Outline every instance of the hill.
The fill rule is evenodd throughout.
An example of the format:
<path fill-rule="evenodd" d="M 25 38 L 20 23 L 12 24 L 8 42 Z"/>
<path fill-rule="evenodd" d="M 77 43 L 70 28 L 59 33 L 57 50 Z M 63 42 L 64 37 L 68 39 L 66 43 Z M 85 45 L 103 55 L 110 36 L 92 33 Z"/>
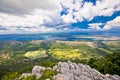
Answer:
<path fill-rule="evenodd" d="M 26 58 L 40 58 L 49 56 L 50 57 L 60 59 L 78 58 L 81 59 L 89 59 L 95 57 L 100 58 L 98 57 L 103 57 L 109 54 L 111 54 L 116 51 L 119 51 L 120 49 L 120 41 L 44 41 L 39 40 L 35 41 L 21 41 L 23 42 L 17 41 L 0 41 L 0 52 L 1 56 L 0 57 L 0 61 L 1 63 L 4 62 L 11 60 L 14 62 L 14 61 L 19 60 Z M 45 56 L 42 56 L 42 54 L 43 52 L 44 53 L 43 55 Z M 6 57 L 4 56 L 5 54 L 6 56 Z M 65 56 L 67 57 L 64 57 Z"/>
<path fill-rule="evenodd" d="M 112 74 L 116 74 L 120 75 L 119 70 L 120 66 L 117 64 L 120 64 L 119 61 L 120 60 L 118 56 L 119 56 L 120 48 L 120 41 L 43 41 L 39 40 L 35 41 L 36 40 L 32 41 L 0 41 L 0 78 L 2 78 L 7 75 L 10 77 L 12 75 L 19 75 L 22 73 L 26 72 L 30 72 L 30 71 L 34 65 L 38 65 L 42 66 L 49 67 L 55 66 L 58 62 L 64 61 L 65 62 L 70 60 L 71 61 L 76 63 L 80 63 L 87 64 L 96 69 L 100 71 L 101 73 L 105 74 L 107 73 Z M 118 53 L 117 57 L 114 53 Z M 112 55 L 108 57 L 107 57 L 108 55 Z"/>

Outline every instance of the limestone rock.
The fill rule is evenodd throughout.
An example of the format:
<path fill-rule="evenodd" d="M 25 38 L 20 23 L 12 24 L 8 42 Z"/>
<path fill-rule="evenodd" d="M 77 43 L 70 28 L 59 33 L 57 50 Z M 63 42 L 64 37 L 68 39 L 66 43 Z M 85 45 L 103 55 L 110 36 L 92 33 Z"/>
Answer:
<path fill-rule="evenodd" d="M 58 71 L 58 74 L 53 76 L 54 80 L 120 80 L 120 76 L 116 75 L 112 75 L 108 74 L 104 75 L 100 73 L 100 72 L 95 69 L 94 69 L 87 65 L 73 63 L 69 61 L 67 62 L 60 62 L 52 68 L 47 68 L 39 66 L 34 66 L 31 72 L 32 73 L 23 73 L 19 78 L 19 79 L 24 78 L 35 75 L 37 80 L 38 79 L 42 76 L 42 71 L 46 70 L 44 69 L 49 69 Z M 45 80 L 50 80 L 49 78 Z"/>
<path fill-rule="evenodd" d="M 19 79 L 23 78 L 27 78 L 27 77 L 35 75 L 37 80 L 38 79 L 42 76 L 42 71 L 43 71 L 47 68 L 39 66 L 34 66 L 31 73 L 23 73 L 19 78 Z"/>
<path fill-rule="evenodd" d="M 47 68 L 39 66 L 34 66 L 31 73 L 32 74 L 36 76 L 36 79 L 39 79 L 42 75 L 42 71 L 43 71 Z"/>
<path fill-rule="evenodd" d="M 120 76 L 116 75 L 107 75 L 109 74 L 105 75 L 101 74 L 100 72 L 96 70 L 91 68 L 90 66 L 86 65 L 73 63 L 69 61 L 67 62 L 59 62 L 55 67 L 54 65 L 53 70 L 56 70 L 60 73 L 54 76 L 54 78 L 56 80 L 120 80 Z"/>
<path fill-rule="evenodd" d="M 34 66 L 31 73 L 33 74 L 40 73 L 40 72 L 45 70 L 45 67 L 38 66 Z"/>
<path fill-rule="evenodd" d="M 24 78 L 28 78 L 26 77 L 34 76 L 30 73 L 23 73 L 19 78 L 19 79 Z"/>

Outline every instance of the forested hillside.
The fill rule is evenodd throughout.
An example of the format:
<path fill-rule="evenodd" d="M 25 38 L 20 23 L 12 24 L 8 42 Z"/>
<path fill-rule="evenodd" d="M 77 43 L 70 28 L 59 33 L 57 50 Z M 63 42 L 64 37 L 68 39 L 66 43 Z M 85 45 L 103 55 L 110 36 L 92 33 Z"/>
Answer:
<path fill-rule="evenodd" d="M 115 74 L 120 75 L 120 65 L 119 67 L 120 61 L 120 41 L 41 41 L 37 40 L 39 41 L 21 41 L 23 42 L 17 41 L 0 41 L 0 76 L 2 80 L 11 80 L 17 76 L 18 76 L 25 72 L 30 72 L 33 66 L 38 65 L 46 67 L 52 67 L 58 63 L 58 62 L 62 61 L 66 62 L 67 61 L 71 61 L 77 63 L 81 63 L 90 65 L 91 67 L 96 69 L 102 73 L 105 74 L 109 73 L 110 74 Z M 51 75 L 55 73 L 51 71 Z M 48 75 L 47 71 L 46 73 L 45 71 L 45 75 Z M 30 80 L 32 80 L 33 77 L 32 76 Z"/>

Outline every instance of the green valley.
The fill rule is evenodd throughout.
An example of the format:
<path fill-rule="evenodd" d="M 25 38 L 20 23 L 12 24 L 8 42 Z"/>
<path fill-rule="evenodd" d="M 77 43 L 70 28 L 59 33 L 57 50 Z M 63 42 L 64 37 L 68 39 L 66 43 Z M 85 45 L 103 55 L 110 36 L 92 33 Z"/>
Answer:
<path fill-rule="evenodd" d="M 120 41 L 45 41 L 38 40 L 34 41 L 0 41 L 0 78 L 2 79 L 6 76 L 11 74 L 12 76 L 12 73 L 16 73 L 17 76 L 22 73 L 25 72 L 29 72 L 34 65 L 39 65 L 47 67 L 51 67 L 58 63 L 60 61 L 71 61 L 77 63 L 89 64 L 91 67 L 95 68 L 100 71 L 100 72 L 105 73 L 117 74 L 117 72 L 120 67 L 118 64 L 119 64 L 119 60 L 120 60 L 118 56 L 120 55 Z M 108 66 L 114 66 L 112 67 L 106 67 Z M 119 72 L 118 75 L 120 75 Z M 104 65 L 101 65 L 102 64 Z M 110 69 L 112 70 L 109 70 Z"/>

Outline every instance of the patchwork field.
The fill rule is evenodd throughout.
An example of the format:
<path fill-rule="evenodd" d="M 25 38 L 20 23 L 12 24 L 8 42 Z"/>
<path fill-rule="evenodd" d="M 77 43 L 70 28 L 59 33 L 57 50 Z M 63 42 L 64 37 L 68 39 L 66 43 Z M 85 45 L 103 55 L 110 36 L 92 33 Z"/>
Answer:
<path fill-rule="evenodd" d="M 49 55 L 50 55 L 54 58 L 63 59 L 71 59 L 80 58 L 81 56 L 81 52 L 80 54 L 79 49 L 75 49 L 71 50 L 67 49 L 53 49 L 55 50 L 50 50 L 48 51 Z"/>
<path fill-rule="evenodd" d="M 46 52 L 45 50 L 40 50 L 36 51 L 29 51 L 24 54 L 24 56 L 29 58 L 34 59 L 45 57 L 47 57 Z"/>

